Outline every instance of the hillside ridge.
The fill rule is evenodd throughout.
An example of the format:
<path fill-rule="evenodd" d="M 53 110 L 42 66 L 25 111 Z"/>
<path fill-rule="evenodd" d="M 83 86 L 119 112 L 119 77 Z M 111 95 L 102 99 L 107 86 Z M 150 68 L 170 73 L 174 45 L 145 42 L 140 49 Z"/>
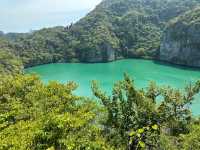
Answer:
<path fill-rule="evenodd" d="M 112 0 L 104 0 L 92 11 L 83 18 L 78 21 L 77 23 L 64 27 L 45 28 L 31 33 L 23 34 L 17 34 L 13 33 L 9 34 L 1 34 L 0 36 L 7 39 L 12 48 L 9 48 L 12 53 L 21 59 L 25 67 L 29 67 L 43 64 L 61 62 L 85 62 L 89 63 L 114 61 L 115 60 L 125 58 L 135 58 L 156 59 L 160 59 L 160 48 L 163 37 L 163 33 L 168 23 L 175 18 L 196 7 L 200 4 L 200 0 L 119 0 L 118 1 Z M 186 65 L 195 66 L 189 62 L 187 63 L 180 63 Z M 175 60 L 166 60 L 172 63 L 177 63 Z M 165 60 L 161 56 L 161 60 Z"/>

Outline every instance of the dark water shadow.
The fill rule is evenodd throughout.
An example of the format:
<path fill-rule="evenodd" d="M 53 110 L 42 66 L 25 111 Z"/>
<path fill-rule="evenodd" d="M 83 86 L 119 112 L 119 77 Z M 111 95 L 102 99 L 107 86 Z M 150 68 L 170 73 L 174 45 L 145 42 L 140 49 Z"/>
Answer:
<path fill-rule="evenodd" d="M 183 65 L 174 64 L 166 61 L 157 60 L 153 60 L 153 63 L 156 64 L 166 66 L 173 67 L 179 69 L 191 71 L 198 71 L 199 72 L 200 71 L 200 67 L 196 67 Z"/>

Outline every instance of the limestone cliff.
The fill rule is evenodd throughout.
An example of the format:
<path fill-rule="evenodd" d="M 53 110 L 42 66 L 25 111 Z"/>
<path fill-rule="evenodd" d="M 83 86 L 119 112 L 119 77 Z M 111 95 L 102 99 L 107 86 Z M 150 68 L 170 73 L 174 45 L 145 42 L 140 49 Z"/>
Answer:
<path fill-rule="evenodd" d="M 194 9 L 194 10 L 186 12 L 185 14 L 178 17 L 172 20 L 171 20 L 164 33 L 160 49 L 160 59 L 166 61 L 177 64 L 185 65 L 189 66 L 200 67 L 200 8 L 199 8 Z"/>

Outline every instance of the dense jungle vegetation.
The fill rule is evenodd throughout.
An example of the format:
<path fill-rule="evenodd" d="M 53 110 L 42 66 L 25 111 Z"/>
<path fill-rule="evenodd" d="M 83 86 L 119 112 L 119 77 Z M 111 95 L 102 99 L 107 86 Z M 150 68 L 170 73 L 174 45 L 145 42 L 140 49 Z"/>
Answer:
<path fill-rule="evenodd" d="M 0 77 L 0 150 L 46 150 L 87 150 L 91 149 L 96 150 L 123 150 L 127 149 L 132 150 L 137 150 L 142 149 L 151 150 L 196 150 L 200 149 L 200 122 L 198 118 L 194 118 L 191 113 L 190 108 L 195 95 L 199 93 L 200 87 L 200 81 L 186 87 L 184 92 L 170 87 L 158 87 L 155 83 L 151 82 L 147 89 L 136 89 L 133 81 L 126 73 L 123 80 L 115 84 L 111 95 L 108 95 L 100 89 L 98 84 L 95 80 L 92 85 L 93 92 L 98 101 L 72 94 L 77 87 L 76 83 L 70 82 L 65 84 L 61 84 L 57 82 L 51 82 L 45 85 L 36 75 L 25 75 L 21 74 L 7 75 Z M 157 103 L 158 98 L 162 100 L 161 103 Z"/>
<path fill-rule="evenodd" d="M 0 36 L 8 40 L 12 53 L 21 59 L 25 67 L 33 66 L 41 64 L 60 62 L 105 62 L 123 58 L 137 57 L 158 59 L 160 45 L 162 34 L 169 22 L 178 16 L 183 14 L 185 12 L 193 9 L 199 6 L 199 0 L 116 0 L 105 0 L 98 5 L 95 9 L 77 23 L 64 27 L 45 28 L 40 30 L 22 34 L 11 33 L 5 34 L 1 33 Z"/>
<path fill-rule="evenodd" d="M 0 150 L 127 150 L 200 150 L 200 121 L 198 117 L 194 117 L 190 110 L 190 106 L 193 102 L 194 98 L 200 92 L 200 80 L 185 87 L 185 91 L 168 87 L 159 87 L 153 82 L 149 83 L 149 87 L 142 89 L 136 89 L 134 82 L 126 73 L 123 80 L 116 83 L 113 87 L 111 95 L 107 95 L 106 92 L 102 91 L 97 81 L 94 81 L 91 86 L 95 100 L 90 98 L 79 95 L 75 95 L 74 91 L 77 87 L 76 83 L 72 82 L 64 84 L 56 82 L 43 83 L 37 75 L 25 75 L 22 68 L 46 63 L 63 62 L 89 62 L 110 61 L 114 59 L 133 57 L 156 58 L 159 51 L 160 41 L 163 31 L 166 25 L 173 26 L 177 21 L 190 23 L 199 22 L 198 13 L 195 13 L 198 9 L 194 10 L 194 15 L 180 15 L 183 13 L 199 5 L 200 0 L 104 0 L 101 4 L 84 18 L 75 24 L 65 27 L 45 28 L 41 30 L 25 34 L 17 34 L 13 33 L 7 34 L 0 33 Z M 114 52 L 114 58 L 110 57 Z"/>

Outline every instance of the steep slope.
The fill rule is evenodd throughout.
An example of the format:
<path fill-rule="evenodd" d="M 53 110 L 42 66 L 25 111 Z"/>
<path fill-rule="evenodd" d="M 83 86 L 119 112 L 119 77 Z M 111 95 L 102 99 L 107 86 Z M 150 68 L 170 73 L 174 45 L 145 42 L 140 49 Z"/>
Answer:
<path fill-rule="evenodd" d="M 21 60 L 19 58 L 12 54 L 13 50 L 12 52 L 12 46 L 6 39 L 0 38 L 0 78 L 2 74 L 3 75 L 6 75 L 15 73 L 19 73 L 22 72 L 23 66 Z"/>
<path fill-rule="evenodd" d="M 76 24 L 65 27 L 57 27 L 44 29 L 23 35 L 12 34 L 3 36 L 11 40 L 13 44 L 13 51 L 15 55 L 20 56 L 25 67 L 48 63 L 61 62 L 107 62 L 122 58 L 128 58 L 137 57 L 158 59 L 158 55 L 162 33 L 165 26 L 169 20 L 199 5 L 200 0 L 104 0 L 91 12 L 85 17 L 76 23 Z"/>
<path fill-rule="evenodd" d="M 164 34 L 163 40 L 161 45 L 160 54 L 160 59 L 163 60 L 178 64 L 186 65 L 191 66 L 200 67 L 200 15 L 200 7 L 190 11 L 186 12 L 185 14 L 178 17 L 170 21 L 170 22 Z"/>
<path fill-rule="evenodd" d="M 115 54 L 116 58 L 119 57 L 156 57 L 160 44 L 160 39 L 162 31 L 166 24 L 169 20 L 194 7 L 199 4 L 199 0 L 194 0 L 192 1 L 186 0 L 125 0 L 104 0 L 95 10 L 90 13 L 76 24 L 72 27 L 72 31 L 78 31 L 77 37 L 82 45 L 83 44 L 91 43 L 88 48 L 88 45 L 82 48 L 79 52 L 85 54 L 87 51 L 87 49 L 93 49 L 88 53 L 92 52 L 98 54 L 107 49 L 97 45 L 98 41 L 99 45 L 110 45 L 106 47 L 110 47 L 115 50 Z M 98 39 L 99 32 L 106 37 L 110 37 L 109 40 L 104 40 L 103 43 L 99 41 L 99 37 Z M 105 32 L 102 27 L 106 28 L 110 32 Z M 82 37 L 87 39 L 83 43 L 81 37 Z M 96 47 L 95 52 L 91 51 Z M 93 38 L 86 38 L 91 37 Z"/>

